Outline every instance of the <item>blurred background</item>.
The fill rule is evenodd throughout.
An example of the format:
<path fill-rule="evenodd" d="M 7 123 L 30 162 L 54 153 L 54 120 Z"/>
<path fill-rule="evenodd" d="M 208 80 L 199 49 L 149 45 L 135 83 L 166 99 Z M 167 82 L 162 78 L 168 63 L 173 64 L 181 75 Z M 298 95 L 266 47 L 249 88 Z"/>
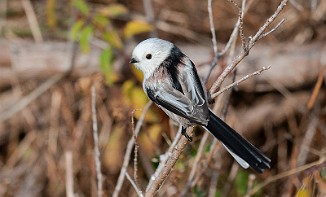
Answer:
<path fill-rule="evenodd" d="M 172 41 L 184 51 L 195 63 L 201 78 L 205 78 L 214 59 L 214 53 L 212 44 L 207 1 L 185 0 L 180 1 L 168 0 L 86 0 L 0 0 L 0 196 L 98 196 L 93 130 L 92 126 L 91 87 L 95 88 L 100 157 L 103 188 L 103 196 L 112 196 L 122 167 L 128 142 L 132 138 L 135 126 L 149 100 L 143 92 L 141 84 L 142 74 L 128 63 L 132 49 L 138 42 L 149 37 L 158 37 Z M 209 134 L 201 145 L 204 134 L 203 129 L 195 128 L 193 142 L 189 143 L 159 192 L 158 196 L 321 196 L 326 196 L 326 91 L 325 87 L 326 73 L 326 0 L 290 0 L 268 30 L 272 29 L 284 18 L 285 22 L 272 33 L 258 41 L 248 55 L 229 76 L 223 86 L 270 65 L 270 69 L 250 78 L 232 90 L 220 95 L 212 107 L 217 114 L 272 159 L 271 169 L 261 174 L 242 169 Z M 133 149 L 126 167 L 127 172 L 141 189 L 145 189 L 160 160 L 160 155 L 165 153 L 178 130 L 161 110 L 152 104 L 143 119 L 142 127 L 136 141 L 136 155 Z M 218 50 L 223 51 L 238 19 L 239 12 L 236 4 L 241 7 L 242 1 L 212 1 L 212 9 Z M 280 1 L 269 1 L 247 0 L 242 32 L 248 41 L 275 11 Z M 227 53 L 219 58 L 206 83 L 208 91 L 223 70 L 241 51 L 241 41 L 239 37 Z M 138 196 L 127 179 L 122 182 L 119 196 Z"/>

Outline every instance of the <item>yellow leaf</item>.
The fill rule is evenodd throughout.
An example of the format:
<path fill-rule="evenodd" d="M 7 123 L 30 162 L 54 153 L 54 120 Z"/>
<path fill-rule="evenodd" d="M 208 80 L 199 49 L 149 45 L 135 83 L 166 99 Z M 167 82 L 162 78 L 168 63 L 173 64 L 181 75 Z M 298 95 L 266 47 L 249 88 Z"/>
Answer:
<path fill-rule="evenodd" d="M 132 94 L 132 89 L 133 89 L 135 85 L 133 81 L 132 80 L 128 80 L 124 82 L 122 86 L 122 88 L 123 98 L 127 105 L 131 106 L 132 104 L 131 96 Z"/>
<path fill-rule="evenodd" d="M 126 125 L 124 124 L 119 124 L 121 125 L 116 125 L 112 130 L 112 132 L 109 139 L 106 147 L 104 151 L 103 159 L 103 163 L 108 170 L 112 173 L 117 173 L 121 169 L 121 165 L 123 161 L 124 150 L 123 148 L 126 142 L 123 138 L 125 137 L 125 133 Z"/>
<path fill-rule="evenodd" d="M 124 34 L 125 38 L 129 38 L 135 35 L 152 31 L 153 28 L 149 23 L 141 21 L 131 21 L 129 22 L 128 22 L 124 29 Z"/>
<path fill-rule="evenodd" d="M 312 185 L 312 181 L 311 177 L 307 176 L 309 177 L 305 177 L 302 182 L 303 182 L 301 187 L 298 191 L 296 195 L 296 197 L 312 197 L 313 189 Z"/>
<path fill-rule="evenodd" d="M 135 85 L 135 84 L 132 80 L 128 80 L 123 83 L 122 88 L 123 99 L 126 105 L 127 105 L 135 109 L 134 116 L 137 119 L 139 119 L 142 113 L 142 111 L 149 100 L 141 87 Z M 147 112 L 144 119 L 146 122 L 154 123 L 152 122 L 158 122 L 159 120 L 158 112 L 157 114 L 152 108 L 147 111 Z"/>
<path fill-rule="evenodd" d="M 110 17 L 112 17 L 110 18 L 115 17 L 127 14 L 128 13 L 128 9 L 124 6 L 121 4 L 112 4 L 110 5 L 100 9 L 99 12 L 102 16 Z"/>
<path fill-rule="evenodd" d="M 141 145 L 142 149 L 145 153 L 147 155 L 150 157 L 152 157 L 154 153 L 155 149 L 155 147 L 159 141 L 158 140 L 160 139 L 162 128 L 161 124 L 155 124 L 151 126 L 150 126 L 146 132 L 141 132 L 139 138 L 139 144 Z"/>
<path fill-rule="evenodd" d="M 103 34 L 103 38 L 115 48 L 119 49 L 123 48 L 123 45 L 121 39 L 118 34 L 116 30 L 112 29 L 112 30 Z"/>
<path fill-rule="evenodd" d="M 55 10 L 56 8 L 56 2 L 57 4 L 56 0 L 48 0 L 46 3 L 46 9 L 47 19 L 47 23 L 50 28 L 55 28 L 57 24 L 57 19 Z"/>
<path fill-rule="evenodd" d="M 143 89 L 139 87 L 134 87 L 136 88 L 133 88 L 131 96 L 132 101 L 133 105 L 134 108 L 138 109 L 144 107 L 148 101 L 147 95 L 144 93 Z"/>

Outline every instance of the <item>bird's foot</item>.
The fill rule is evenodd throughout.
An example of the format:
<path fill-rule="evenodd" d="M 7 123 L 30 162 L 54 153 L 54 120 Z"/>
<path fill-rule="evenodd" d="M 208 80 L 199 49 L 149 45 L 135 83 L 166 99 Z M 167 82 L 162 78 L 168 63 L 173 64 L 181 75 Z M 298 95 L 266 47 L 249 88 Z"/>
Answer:
<path fill-rule="evenodd" d="M 210 92 L 208 90 L 207 95 L 207 101 L 209 105 L 210 103 L 210 105 L 215 103 L 215 99 L 212 99 Z"/>
<path fill-rule="evenodd" d="M 182 127 L 182 129 L 181 134 L 185 136 L 189 142 L 192 142 L 192 137 L 189 136 L 186 131 L 186 128 Z"/>

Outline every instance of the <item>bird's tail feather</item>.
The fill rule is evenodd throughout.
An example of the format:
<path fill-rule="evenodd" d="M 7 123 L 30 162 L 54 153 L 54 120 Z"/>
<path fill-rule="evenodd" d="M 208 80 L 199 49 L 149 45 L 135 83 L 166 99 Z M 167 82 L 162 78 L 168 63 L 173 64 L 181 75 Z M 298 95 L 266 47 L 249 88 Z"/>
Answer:
<path fill-rule="evenodd" d="M 256 171 L 262 173 L 265 169 L 270 168 L 270 164 L 271 160 L 260 152 L 260 151 L 229 126 L 212 112 L 210 110 L 210 119 L 207 126 L 204 127 L 219 140 L 221 141 L 226 148 L 242 167 L 247 168 L 250 166 Z"/>

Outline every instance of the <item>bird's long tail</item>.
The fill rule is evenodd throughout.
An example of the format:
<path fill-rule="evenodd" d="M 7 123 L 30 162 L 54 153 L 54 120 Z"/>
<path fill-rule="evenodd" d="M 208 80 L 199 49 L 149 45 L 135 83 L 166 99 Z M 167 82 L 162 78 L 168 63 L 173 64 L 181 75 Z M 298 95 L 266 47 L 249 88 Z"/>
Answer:
<path fill-rule="evenodd" d="M 210 119 L 208 125 L 204 127 L 219 140 L 221 141 L 228 151 L 237 161 L 241 166 L 245 168 L 252 167 L 256 171 L 262 173 L 265 169 L 270 168 L 270 164 L 271 160 L 260 152 L 260 151 L 229 126 L 212 112 L 210 110 Z"/>

